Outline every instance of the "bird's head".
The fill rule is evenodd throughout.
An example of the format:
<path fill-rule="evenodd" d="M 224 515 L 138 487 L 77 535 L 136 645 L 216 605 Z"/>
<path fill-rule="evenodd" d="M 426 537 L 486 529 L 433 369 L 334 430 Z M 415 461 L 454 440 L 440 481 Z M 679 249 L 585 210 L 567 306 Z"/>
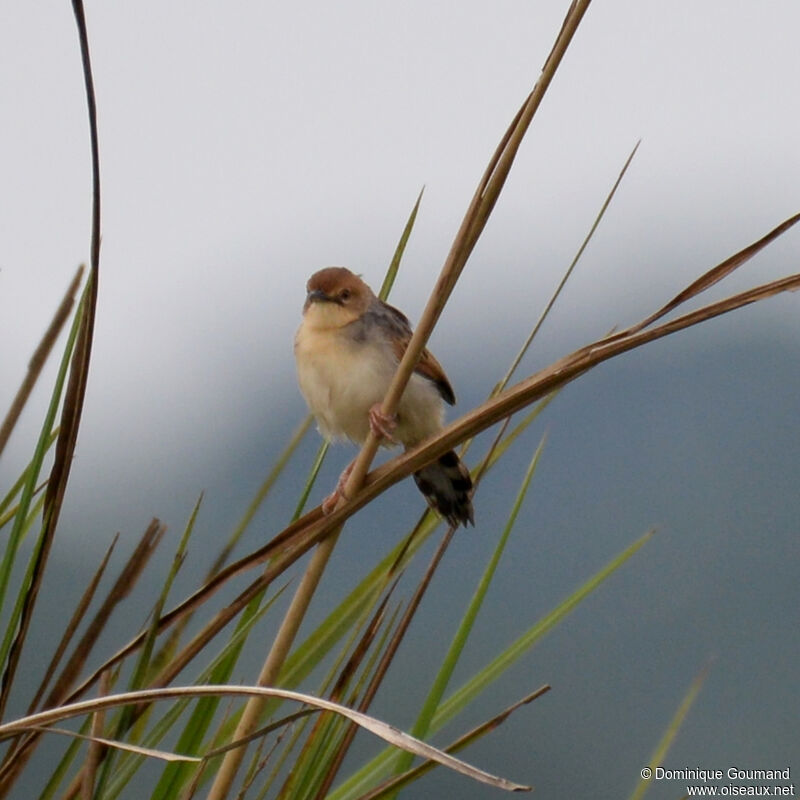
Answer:
<path fill-rule="evenodd" d="M 368 285 L 358 276 L 344 267 L 328 267 L 313 274 L 307 284 L 307 295 L 303 310 L 306 322 L 318 328 L 338 328 L 349 324 L 362 316 L 375 297 Z"/>

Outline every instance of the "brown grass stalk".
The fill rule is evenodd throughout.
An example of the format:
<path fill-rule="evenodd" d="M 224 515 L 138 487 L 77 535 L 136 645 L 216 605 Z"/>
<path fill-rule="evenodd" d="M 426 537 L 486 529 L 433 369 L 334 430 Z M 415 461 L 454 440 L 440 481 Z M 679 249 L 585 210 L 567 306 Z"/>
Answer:
<path fill-rule="evenodd" d="M 574 0 L 569 10 L 539 79 L 502 139 L 483 176 L 475 193 L 424 311 L 382 403 L 382 412 L 389 417 L 394 416 L 406 386 L 439 317 L 496 203 L 528 127 L 591 0 Z M 274 685 L 332 553 L 341 530 L 340 524 L 317 547 L 308 565 L 260 673 L 258 686 Z M 244 755 L 243 748 L 227 753 L 209 793 L 208 800 L 223 800 L 227 796 Z M 357 458 L 345 488 L 345 496 L 352 496 L 360 489 L 379 445 L 378 439 L 371 431 Z M 246 738 L 258 725 L 265 700 L 255 697 L 247 702 L 234 738 Z M 340 498 L 339 505 L 346 501 Z"/>
<path fill-rule="evenodd" d="M 26 374 L 0 427 L 0 456 L 3 451 L 22 411 L 34 387 L 51 351 L 67 320 L 74 306 L 79 285 L 85 268 L 81 265 L 76 272 L 51 321 L 29 362 Z"/>
<path fill-rule="evenodd" d="M 33 713 L 38 707 L 41 699 L 61 660 L 86 613 L 108 564 L 111 556 L 119 539 L 119 532 L 113 538 L 101 562 L 79 601 L 46 670 L 38 689 L 28 707 L 28 713 Z"/>
<path fill-rule="evenodd" d="M 99 151 L 95 94 L 85 17 L 82 0 L 73 0 L 72 4 L 78 32 L 88 111 L 92 170 L 92 221 L 90 255 L 90 272 L 87 288 L 88 295 L 82 309 L 81 323 L 70 367 L 70 373 L 62 410 L 54 460 L 45 493 L 42 539 L 25 599 L 17 634 L 11 647 L 3 676 L 2 692 L 0 692 L 0 717 L 4 712 L 32 615 L 57 526 L 64 495 L 71 468 L 84 403 L 94 330 L 99 272 L 100 232 L 100 190 Z"/>
<path fill-rule="evenodd" d="M 385 620 L 387 606 L 397 582 L 391 588 L 376 609 L 346 662 L 340 672 L 328 696 L 331 701 L 353 705 L 345 700 L 345 694 L 355 674 L 366 657 Z M 297 771 L 308 759 L 308 753 L 314 745 L 317 737 L 328 728 L 329 714 L 323 713 L 318 716 L 280 790 L 277 794 L 277 798 L 291 797 L 290 793 L 297 780 Z M 359 706 L 358 710 L 366 711 Z"/>
<path fill-rule="evenodd" d="M 102 738 L 105 721 L 105 711 L 99 711 L 92 714 L 91 735 L 95 740 L 89 742 L 85 765 L 82 771 L 81 794 L 82 800 L 92 800 L 94 792 L 97 771 L 106 748 L 97 739 Z M 111 674 L 108 670 L 102 675 L 100 683 L 100 696 L 106 696 L 110 693 L 111 685 Z"/>
<path fill-rule="evenodd" d="M 389 642 L 385 650 L 357 708 L 364 713 L 368 711 L 410 626 L 412 620 L 455 533 L 455 528 L 451 526 L 447 530 Z M 345 732 L 322 785 L 315 796 L 315 800 L 322 800 L 332 785 L 357 732 L 356 726 L 351 724 Z M 474 485 L 476 491 L 497 447 L 501 440 L 510 420 L 506 418 L 500 428 L 488 452 L 475 473 Z M 403 557 L 401 553 L 390 571 L 391 575 Z M 419 529 L 416 525 L 414 533 Z"/>
<path fill-rule="evenodd" d="M 523 706 L 527 705 L 547 693 L 551 689 L 550 685 L 546 684 L 508 707 L 498 714 L 464 734 L 443 749 L 447 752 L 452 754 L 458 752 L 486 734 L 494 730 L 506 721 L 510 715 Z M 399 775 L 394 776 L 358 798 L 358 800 L 377 800 L 395 792 L 404 785 L 420 777 L 431 770 L 436 766 L 435 762 L 425 761 L 417 766 Z"/>

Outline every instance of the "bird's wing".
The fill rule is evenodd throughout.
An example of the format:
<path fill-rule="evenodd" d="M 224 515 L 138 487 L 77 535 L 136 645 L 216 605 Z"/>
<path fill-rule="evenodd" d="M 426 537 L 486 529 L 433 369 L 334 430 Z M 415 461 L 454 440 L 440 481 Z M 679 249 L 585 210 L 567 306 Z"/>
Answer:
<path fill-rule="evenodd" d="M 389 339 L 398 361 L 402 359 L 407 348 L 412 335 L 411 327 L 408 320 L 402 312 L 390 305 L 382 302 L 382 324 L 385 328 Z M 432 382 L 436 387 L 442 398 L 450 405 L 455 405 L 455 395 L 452 387 L 442 367 L 436 358 L 425 348 L 422 353 L 414 371 Z"/>

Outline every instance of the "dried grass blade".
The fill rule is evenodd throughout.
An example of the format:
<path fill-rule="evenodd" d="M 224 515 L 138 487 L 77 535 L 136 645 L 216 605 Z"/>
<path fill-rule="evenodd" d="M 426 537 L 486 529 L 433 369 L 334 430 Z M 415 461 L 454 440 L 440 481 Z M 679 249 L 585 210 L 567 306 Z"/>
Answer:
<path fill-rule="evenodd" d="M 202 757 L 189 756 L 158 749 L 145 747 L 99 736 L 94 734 L 88 735 L 67 729 L 50 726 L 46 727 L 35 726 L 30 729 L 39 733 L 54 733 L 85 741 L 93 742 L 105 748 L 110 748 L 150 758 L 171 762 L 192 762 L 197 763 L 202 761 Z"/>
<path fill-rule="evenodd" d="M 105 630 L 107 622 L 116 606 L 129 594 L 152 553 L 160 541 L 165 529 L 155 518 L 149 525 L 131 556 L 64 667 L 45 701 L 46 707 L 54 707 L 60 704 L 84 664 L 101 633 Z M 38 735 L 32 733 L 7 754 L 0 769 L 0 787 L 5 790 L 28 761 L 39 739 Z M 113 665 L 103 667 L 97 674 L 98 679 Z"/>
<path fill-rule="evenodd" d="M 46 702 L 49 708 L 62 702 L 75 678 L 82 668 L 89 654 L 100 635 L 105 630 L 107 622 L 117 605 L 125 599 L 133 588 L 145 566 L 163 538 L 166 528 L 158 519 L 152 519 L 137 545 L 77 646 L 72 656 L 59 677 Z"/>
<path fill-rule="evenodd" d="M 568 383 L 602 362 L 647 343 L 721 315 L 786 291 L 793 291 L 800 288 L 800 273 L 765 284 L 703 307 L 654 328 L 640 330 L 638 325 L 634 331 L 600 340 L 577 351 L 511 387 L 455 421 L 425 443 L 382 465 L 370 473 L 363 489 L 338 514 L 349 516 L 383 491 L 387 480 L 394 484 L 465 440 Z M 316 529 L 313 525 L 306 530 L 309 535 Z"/>
<path fill-rule="evenodd" d="M 602 205 L 589 231 L 556 288 L 505 375 L 493 390 L 492 395 L 496 395 L 506 387 L 553 307 L 599 226 L 623 179 L 641 143 L 641 139 L 636 143 L 624 164 Z"/>
<path fill-rule="evenodd" d="M 455 533 L 455 529 L 451 525 L 446 532 L 431 560 L 383 653 L 376 669 L 359 704 L 359 710 L 363 712 L 369 708 L 401 644 L 426 591 Z M 351 724 L 345 733 L 324 782 L 315 796 L 318 800 L 326 795 L 332 784 L 357 731 L 355 724 Z"/>
<path fill-rule="evenodd" d="M 94 596 L 98 585 L 105 571 L 111 556 L 119 539 L 118 532 L 114 537 L 94 575 L 82 596 L 53 655 L 38 689 L 28 708 L 29 715 L 35 711 L 49 683 L 75 632 L 83 619 Z"/>
<path fill-rule="evenodd" d="M 546 684 L 535 691 L 518 701 L 490 719 L 469 731 L 444 748 L 445 752 L 453 754 L 458 752 L 480 738 L 502 725 L 515 711 L 537 699 L 552 688 Z M 436 764 L 430 761 L 426 761 L 400 775 L 395 776 L 363 795 L 359 796 L 357 800 L 377 800 L 398 791 L 423 775 L 435 768 Z"/>
<path fill-rule="evenodd" d="M 51 351 L 71 312 L 76 300 L 77 291 L 85 268 L 81 265 L 76 272 L 50 323 L 29 362 L 26 375 L 16 394 L 0 428 L 0 456 L 3 451 L 20 415 L 30 395 Z"/>
<path fill-rule="evenodd" d="M 484 601 L 528 490 L 542 453 L 546 441 L 543 437 L 532 455 L 527 469 L 524 475 L 502 532 L 464 613 L 423 703 L 411 732 L 413 736 L 424 737 L 428 735 L 433 717 L 440 705 Z M 399 754 L 395 766 L 395 773 L 407 771 L 411 765 L 411 759 L 404 753 Z"/>
<path fill-rule="evenodd" d="M 513 386 L 452 423 L 431 439 L 372 471 L 362 490 L 328 517 L 324 517 L 317 507 L 287 527 L 261 548 L 232 564 L 163 617 L 158 630 L 162 630 L 203 603 L 230 579 L 271 558 L 275 560 L 267 572 L 249 586 L 229 608 L 208 624 L 217 631 L 247 604 L 247 600 L 344 521 L 378 495 L 427 463 L 499 421 L 549 394 L 605 360 L 654 340 L 780 293 L 800 289 L 800 273 L 776 280 L 709 305 L 653 329 L 628 334 L 625 338 L 615 337 L 600 340 L 577 351 Z M 141 634 L 116 653 L 101 669 L 119 661 L 142 643 Z M 75 691 L 76 697 L 97 680 L 99 670 Z"/>
<path fill-rule="evenodd" d="M 425 345 L 454 287 L 467 260 L 489 217 L 503 187 L 523 138 L 538 107 L 591 0 L 575 0 L 571 6 L 537 83 L 509 127 L 483 176 L 467 211 L 421 319 L 410 341 L 383 403 L 383 412 L 389 415 L 394 413 L 407 383 Z M 374 456 L 378 441 L 371 435 L 357 460 L 347 487 L 350 496 L 360 488 L 368 465 Z"/>
<path fill-rule="evenodd" d="M 696 296 L 712 286 L 740 267 L 777 238 L 794 226 L 800 219 L 800 212 L 783 222 L 763 237 L 722 262 L 693 282 L 655 313 L 637 325 L 619 335 L 625 335 L 641 330 L 667 314 L 690 299 Z"/>
<path fill-rule="evenodd" d="M 24 730 L 36 726 L 47 726 L 59 721 L 119 706 L 172 698 L 196 697 L 213 695 L 277 697 L 334 712 L 355 722 L 365 729 L 397 747 L 410 750 L 420 757 L 432 759 L 460 773 L 480 782 L 510 791 L 526 791 L 529 787 L 498 777 L 470 765 L 375 718 L 328 700 L 293 691 L 273 688 L 227 685 L 219 686 L 169 687 L 158 689 L 122 693 L 66 705 L 27 716 L 11 722 L 0 724 L 0 740 L 11 737 Z"/>
<path fill-rule="evenodd" d="M 101 710 L 91 714 L 91 734 L 88 738 L 90 743 L 85 764 L 82 771 L 81 794 L 83 800 L 91 800 L 95 792 L 95 784 L 97 771 L 106 747 L 101 745 L 100 741 L 105 722 L 105 712 Z M 107 696 L 111 688 L 111 675 L 109 671 L 102 675 L 100 686 L 100 696 Z"/>

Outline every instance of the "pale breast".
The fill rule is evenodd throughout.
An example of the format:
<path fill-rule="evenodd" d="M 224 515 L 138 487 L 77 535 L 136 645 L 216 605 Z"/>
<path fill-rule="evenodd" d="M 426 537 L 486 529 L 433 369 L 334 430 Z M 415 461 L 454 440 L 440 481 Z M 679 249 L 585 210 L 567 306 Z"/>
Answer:
<path fill-rule="evenodd" d="M 348 438 L 355 442 L 363 442 L 369 431 L 368 413 L 371 406 L 382 400 L 391 378 L 391 367 L 381 353 L 379 346 L 353 341 L 338 330 L 320 330 L 301 325 L 295 340 L 295 350 L 300 388 L 324 435 L 330 438 Z"/>
<path fill-rule="evenodd" d="M 347 438 L 357 443 L 364 442 L 369 432 L 369 410 L 373 405 L 382 402 L 397 366 L 396 358 L 390 346 L 382 340 L 353 339 L 338 329 L 315 329 L 302 324 L 295 339 L 295 354 L 300 388 L 323 434 L 329 438 Z M 403 444 L 412 445 L 440 429 L 442 425 L 443 404 L 435 384 L 423 377 L 414 373 L 401 399 L 394 436 Z"/>

